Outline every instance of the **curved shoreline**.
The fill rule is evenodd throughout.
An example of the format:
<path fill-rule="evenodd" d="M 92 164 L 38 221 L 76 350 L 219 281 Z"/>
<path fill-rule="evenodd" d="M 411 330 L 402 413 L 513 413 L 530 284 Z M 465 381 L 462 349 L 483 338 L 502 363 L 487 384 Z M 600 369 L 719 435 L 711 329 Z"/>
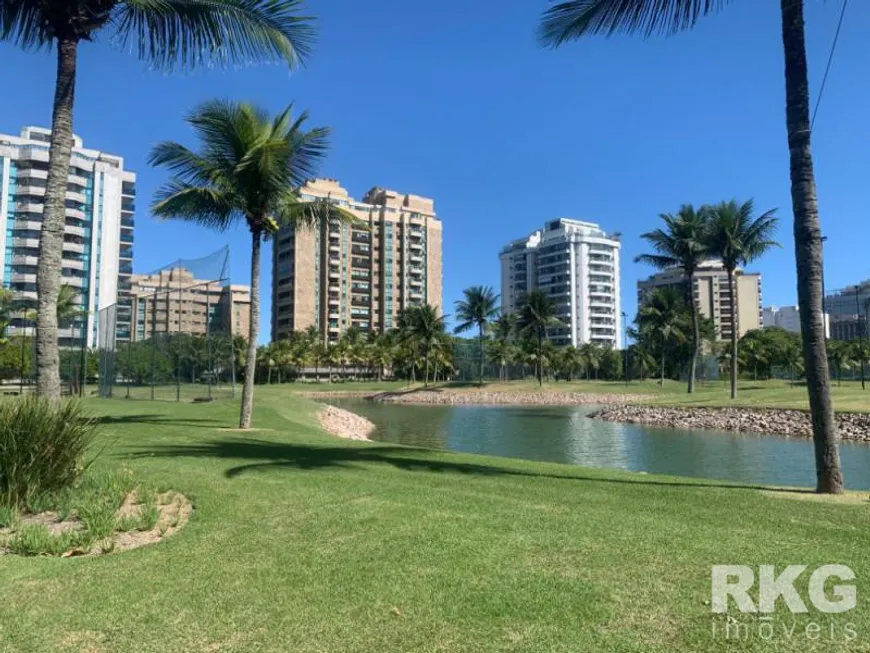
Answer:
<path fill-rule="evenodd" d="M 370 394 L 368 398 L 379 402 L 392 403 L 438 405 L 597 405 L 622 405 L 634 403 L 643 399 L 644 395 L 636 395 L 600 393 L 590 393 L 551 391 L 499 391 L 436 389 L 434 390 L 415 390 L 403 392 L 387 392 Z"/>
<path fill-rule="evenodd" d="M 604 421 L 679 429 L 725 431 L 761 435 L 773 435 L 804 438 L 812 438 L 812 426 L 809 412 L 795 409 L 768 409 L 737 407 L 711 408 L 658 406 L 634 404 L 625 404 L 605 407 L 589 415 L 590 418 Z M 840 439 L 849 441 L 870 442 L 870 414 L 860 413 L 836 413 L 836 418 Z"/>

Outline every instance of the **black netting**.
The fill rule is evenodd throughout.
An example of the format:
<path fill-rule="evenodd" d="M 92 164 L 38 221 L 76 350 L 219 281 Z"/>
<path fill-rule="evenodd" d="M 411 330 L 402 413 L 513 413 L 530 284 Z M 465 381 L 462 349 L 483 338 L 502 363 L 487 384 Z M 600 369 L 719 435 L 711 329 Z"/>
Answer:
<path fill-rule="evenodd" d="M 248 307 L 246 295 L 234 291 L 230 283 L 228 247 L 205 258 L 176 261 L 148 275 L 133 275 L 129 294 L 116 304 L 99 311 L 99 372 L 101 396 L 140 399 L 192 401 L 235 397 L 236 368 L 233 343 L 234 328 L 248 320 L 240 316 Z"/>

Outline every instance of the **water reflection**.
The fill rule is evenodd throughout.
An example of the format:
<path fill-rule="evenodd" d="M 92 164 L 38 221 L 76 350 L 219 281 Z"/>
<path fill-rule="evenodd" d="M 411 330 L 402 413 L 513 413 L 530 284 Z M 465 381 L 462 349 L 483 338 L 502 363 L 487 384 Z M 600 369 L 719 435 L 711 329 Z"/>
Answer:
<path fill-rule="evenodd" d="M 429 448 L 589 466 L 766 484 L 813 486 L 815 482 L 812 445 L 809 440 L 700 431 L 689 431 L 607 423 L 588 419 L 589 407 L 422 406 L 382 404 L 356 399 L 342 399 L 330 401 L 370 418 L 378 427 L 373 437 L 377 440 Z M 870 445 L 843 443 L 841 450 L 842 462 L 848 485 L 852 489 L 870 489 Z"/>

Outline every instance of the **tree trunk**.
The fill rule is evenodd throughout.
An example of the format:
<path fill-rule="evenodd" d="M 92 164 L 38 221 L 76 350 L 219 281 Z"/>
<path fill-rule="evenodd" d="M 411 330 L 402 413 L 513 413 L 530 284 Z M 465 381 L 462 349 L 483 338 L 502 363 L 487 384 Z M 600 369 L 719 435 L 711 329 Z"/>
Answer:
<path fill-rule="evenodd" d="M 700 351 L 700 329 L 699 325 L 697 305 L 694 298 L 693 274 L 689 274 L 690 308 L 693 332 L 692 353 L 687 393 L 691 394 L 694 393 L 696 376 L 697 362 Z"/>
<path fill-rule="evenodd" d="M 738 319 L 737 300 L 735 291 L 734 276 L 734 270 L 728 270 L 728 281 L 731 305 L 730 313 L 731 323 L 731 328 L 730 347 L 731 351 L 730 388 L 730 397 L 732 400 L 736 398 L 737 392 L 738 365 L 737 356 L 738 330 L 737 317 Z"/>
<path fill-rule="evenodd" d="M 661 357 L 660 384 L 662 388 L 664 386 L 665 376 L 665 370 L 666 364 L 664 348 L 664 343 Z"/>
<path fill-rule="evenodd" d="M 71 150 L 73 145 L 73 112 L 78 41 L 62 39 L 57 43 L 57 71 L 52 120 L 52 130 L 48 173 L 37 272 L 37 319 L 36 348 L 37 394 L 56 399 L 61 395 L 60 389 L 57 302 L 62 278 L 62 249 L 65 227 L 65 208 Z"/>
<path fill-rule="evenodd" d="M 543 337 L 539 331 L 538 340 L 538 375 L 539 387 L 541 387 L 543 383 Z"/>
<path fill-rule="evenodd" d="M 256 355 L 259 326 L 259 284 L 260 268 L 261 232 L 257 230 L 252 233 L 251 274 L 250 294 L 251 298 L 248 348 L 245 375 L 242 396 L 240 422 L 240 428 L 247 429 L 251 427 L 254 389 L 254 376 L 256 368 Z"/>
<path fill-rule="evenodd" d="M 480 346 L 479 355 L 479 385 L 483 386 L 484 366 L 485 361 L 484 356 L 485 356 L 484 349 L 484 327 L 482 322 L 479 326 L 479 348 Z"/>
<path fill-rule="evenodd" d="M 790 158 L 791 189 L 794 217 L 794 234 L 799 308 L 807 384 L 812 422 L 818 493 L 842 493 L 844 484 L 838 449 L 838 435 L 830 393 L 829 369 L 825 344 L 825 328 L 822 303 L 822 246 L 811 147 L 808 77 L 804 33 L 803 0 L 781 0 L 783 39 L 785 66 L 787 127 Z"/>
<path fill-rule="evenodd" d="M 429 377 L 429 352 L 427 348 L 424 355 L 425 360 L 424 381 L 424 387 L 428 387 Z"/>

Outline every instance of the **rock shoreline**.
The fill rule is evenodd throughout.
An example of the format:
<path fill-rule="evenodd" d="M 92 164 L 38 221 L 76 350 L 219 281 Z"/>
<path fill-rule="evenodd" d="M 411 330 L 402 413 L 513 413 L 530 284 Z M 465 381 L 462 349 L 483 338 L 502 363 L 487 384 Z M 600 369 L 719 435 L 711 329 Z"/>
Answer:
<path fill-rule="evenodd" d="M 812 427 L 809 412 L 800 410 L 739 408 L 687 408 L 626 404 L 605 407 L 589 415 L 590 418 L 613 422 L 694 430 L 711 430 L 807 438 L 812 437 Z M 870 414 L 856 413 L 837 413 L 836 419 L 841 440 L 870 442 Z"/>
<path fill-rule="evenodd" d="M 362 441 L 370 441 L 369 435 L 376 429 L 375 424 L 363 417 L 352 412 L 329 405 L 325 405 L 318 414 L 319 423 L 324 430 L 335 436 L 346 439 Z"/>
<path fill-rule="evenodd" d="M 369 395 L 371 399 L 382 402 L 393 403 L 441 405 L 600 405 L 627 404 L 643 400 L 643 395 L 608 394 L 606 393 L 598 394 L 571 392 L 545 391 L 530 392 L 524 391 L 467 391 L 444 389 L 446 390 L 417 390 L 406 392 L 387 392 Z"/>

